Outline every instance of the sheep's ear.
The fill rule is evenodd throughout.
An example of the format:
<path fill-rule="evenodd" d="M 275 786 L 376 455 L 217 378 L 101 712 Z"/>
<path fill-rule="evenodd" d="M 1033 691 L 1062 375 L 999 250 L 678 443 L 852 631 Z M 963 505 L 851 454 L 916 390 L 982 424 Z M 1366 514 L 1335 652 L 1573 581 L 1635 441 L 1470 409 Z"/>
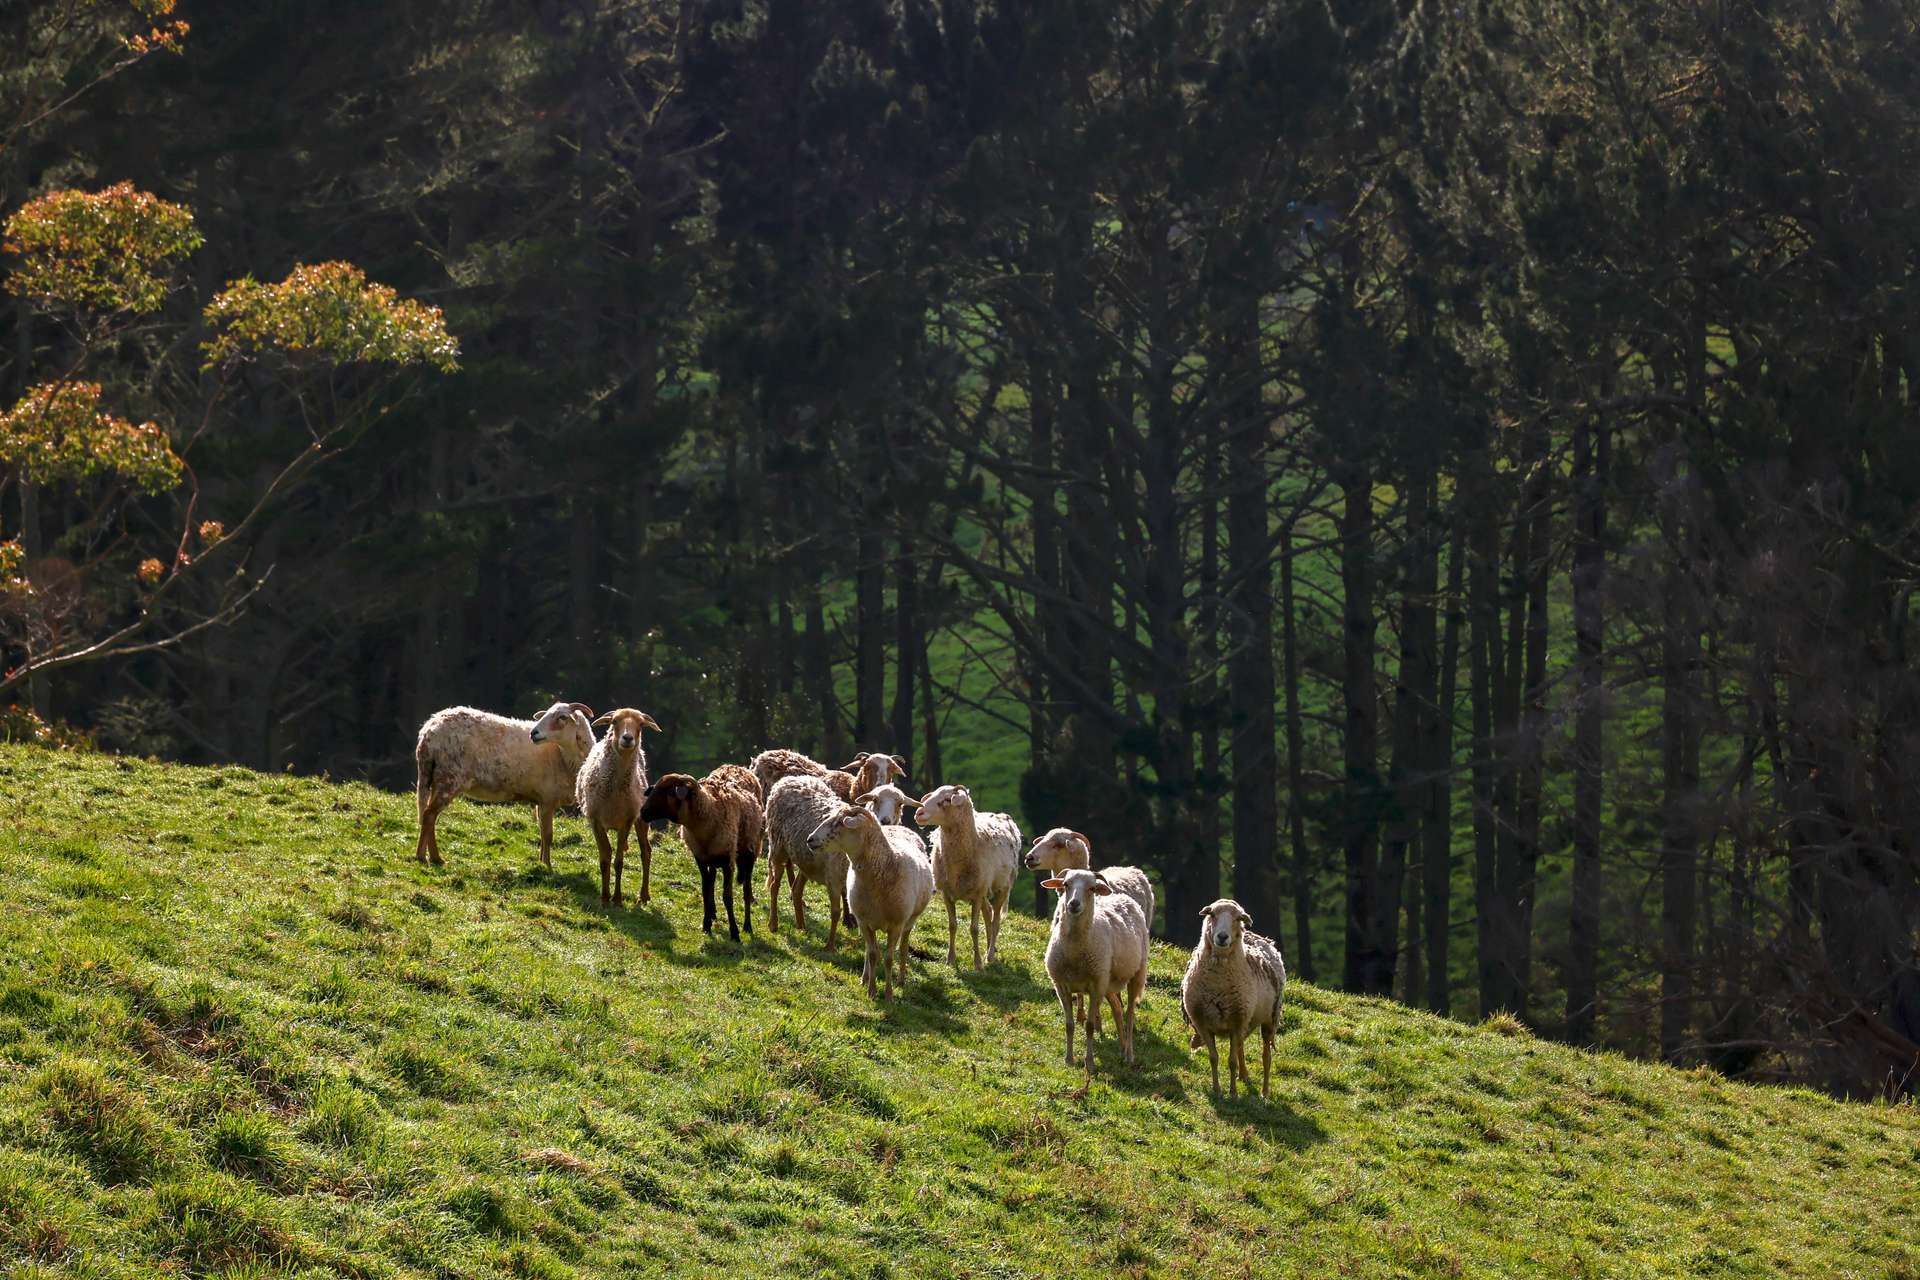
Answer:
<path fill-rule="evenodd" d="M 1198 913 L 1198 917 L 1204 920 L 1208 918 L 1212 913 L 1212 907 L 1201 909 Z"/>
<path fill-rule="evenodd" d="M 1103 879 L 1096 879 L 1093 886 L 1093 892 L 1097 895 L 1107 895 L 1112 893 L 1113 891 L 1107 882 Z"/>
<path fill-rule="evenodd" d="M 870 791 L 853 798 L 852 803 L 856 805 L 864 805 L 874 800 L 874 792 Z"/>
<path fill-rule="evenodd" d="M 890 760 L 890 773 L 892 777 L 898 778 L 904 780 L 907 776 L 906 772 L 902 766 L 896 761 Z"/>
<path fill-rule="evenodd" d="M 964 794 L 970 795 L 970 789 L 964 784 L 957 784 L 957 790 Z"/>
<path fill-rule="evenodd" d="M 657 732 L 663 732 L 661 726 L 648 714 L 641 712 L 638 717 L 639 721 L 644 728 Z"/>
<path fill-rule="evenodd" d="M 1066 883 L 1063 879 L 1056 877 L 1052 877 L 1041 882 L 1042 887 L 1058 890 L 1064 889 Z"/>
<path fill-rule="evenodd" d="M 1250 913 L 1243 908 L 1236 907 L 1235 910 L 1238 920 L 1244 925 L 1250 924 L 1252 919 Z"/>
<path fill-rule="evenodd" d="M 612 713 L 606 713 L 592 720 L 592 726 L 595 728 L 603 728 L 611 724 L 613 718 Z"/>

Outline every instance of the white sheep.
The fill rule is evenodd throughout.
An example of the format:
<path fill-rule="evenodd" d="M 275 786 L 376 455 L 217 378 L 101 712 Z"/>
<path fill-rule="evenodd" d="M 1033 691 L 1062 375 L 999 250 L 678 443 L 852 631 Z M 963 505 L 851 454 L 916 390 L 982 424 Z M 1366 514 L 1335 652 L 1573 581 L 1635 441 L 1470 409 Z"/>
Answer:
<path fill-rule="evenodd" d="M 769 795 L 773 786 L 781 779 L 789 776 L 806 775 L 821 778 L 841 801 L 850 802 L 853 795 L 853 775 L 849 772 L 830 769 L 800 752 L 777 748 L 761 752 L 747 766 L 761 786 L 762 795 Z"/>
<path fill-rule="evenodd" d="M 625 852 L 631 835 L 637 835 L 643 872 L 639 903 L 649 903 L 651 847 L 647 824 L 638 820 L 648 785 L 645 754 L 641 742 L 642 728 L 660 731 L 660 727 L 647 713 L 630 708 L 620 708 L 594 719 L 593 727 L 607 729 L 605 735 L 595 742 L 576 778 L 575 799 L 591 826 L 599 853 L 602 906 L 624 903 L 622 884 Z M 608 831 L 617 834 L 617 849 L 610 843 Z M 613 889 L 609 895 L 610 863 Z"/>
<path fill-rule="evenodd" d="M 1078 1093 L 1083 1096 L 1091 1083 L 1095 1039 L 1099 1031 L 1102 1002 L 1111 1006 L 1125 1063 L 1134 1062 L 1134 1025 L 1138 999 L 1146 984 L 1149 948 L 1146 922 L 1133 898 L 1114 890 L 1098 873 L 1077 868 L 1045 880 L 1044 887 L 1060 890 L 1062 897 L 1055 913 L 1044 962 L 1064 1015 L 1067 1066 L 1074 1066 L 1075 994 L 1087 997 L 1085 1061 L 1086 1081 Z M 1118 997 L 1122 988 L 1128 993 L 1124 1014 Z"/>
<path fill-rule="evenodd" d="M 577 773 L 593 746 L 592 709 L 582 702 L 556 702 L 535 720 L 521 720 L 463 706 L 438 711 L 421 726 L 416 743 L 416 797 L 420 828 L 415 855 L 420 861 L 443 865 L 437 842 L 437 817 L 459 795 L 481 802 L 534 804 L 538 813 L 541 863 L 551 868 L 552 817 L 562 807 L 574 801 Z"/>
<path fill-rule="evenodd" d="M 1218 1058 L 1215 1037 L 1224 1033 L 1230 1040 L 1229 1071 L 1230 1094 L 1237 1097 L 1238 1082 L 1244 1080 L 1251 1092 L 1251 1080 L 1245 1062 L 1244 1039 L 1251 1027 L 1260 1027 L 1263 1044 L 1262 1096 L 1269 1095 L 1272 1049 L 1280 1024 L 1286 974 L 1281 952 L 1271 940 L 1246 928 L 1252 918 L 1235 900 L 1218 899 L 1200 913 L 1203 923 L 1200 940 L 1193 950 L 1181 987 L 1182 1019 L 1194 1029 L 1193 1046 L 1204 1043 L 1210 1058 L 1213 1092 L 1218 1093 Z"/>
<path fill-rule="evenodd" d="M 906 810 L 916 803 L 905 791 L 891 784 L 882 784 L 855 796 L 852 802 L 867 808 L 885 825 L 898 825 L 904 822 Z"/>
<path fill-rule="evenodd" d="M 949 963 L 958 968 L 955 946 L 958 902 L 969 902 L 975 970 L 982 968 L 980 948 L 980 916 L 986 915 L 988 942 L 986 957 L 988 964 L 996 960 L 998 935 L 1004 918 L 1021 853 L 1022 836 L 1016 823 L 1008 814 L 976 811 L 967 786 L 951 784 L 938 787 L 918 802 L 917 823 L 937 828 L 932 835 L 932 856 L 936 886 L 945 900 L 949 925 Z"/>
<path fill-rule="evenodd" d="M 807 838 L 825 822 L 845 808 L 844 802 L 833 794 L 823 779 L 810 775 L 792 775 L 775 782 L 765 805 L 769 865 L 767 887 L 772 930 L 778 932 L 779 885 L 784 871 L 790 883 L 795 927 L 805 930 L 803 885 L 809 881 L 823 883 L 829 899 L 829 948 L 837 947 L 838 934 L 845 911 L 848 862 L 843 854 L 813 849 Z"/>
<path fill-rule="evenodd" d="M 1056 873 L 1076 869 L 1088 869 L 1092 866 L 1090 840 L 1085 834 L 1062 827 L 1056 827 L 1037 838 L 1023 859 L 1026 869 Z M 1100 874 L 1112 888 L 1132 898 L 1139 904 L 1150 928 L 1155 916 L 1155 893 L 1146 871 L 1130 866 L 1109 866 L 1100 869 Z"/>
<path fill-rule="evenodd" d="M 895 972 L 904 991 L 908 948 L 913 927 L 931 901 L 934 889 L 933 869 L 919 834 L 904 826 L 883 826 L 870 811 L 849 805 L 825 820 L 809 838 L 808 844 L 818 852 L 838 852 L 849 860 L 846 899 L 856 918 L 864 940 L 863 982 L 871 999 L 880 981 L 885 983 L 886 998 L 892 999 Z M 881 932 L 889 934 L 883 951 L 875 936 Z"/>

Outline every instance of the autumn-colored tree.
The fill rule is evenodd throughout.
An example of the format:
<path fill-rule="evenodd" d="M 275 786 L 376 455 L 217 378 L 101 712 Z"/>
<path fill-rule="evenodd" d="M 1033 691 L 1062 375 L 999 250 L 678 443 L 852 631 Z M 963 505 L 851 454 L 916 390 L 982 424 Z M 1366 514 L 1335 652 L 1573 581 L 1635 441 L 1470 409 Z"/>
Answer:
<path fill-rule="evenodd" d="M 8 217 L 0 244 L 13 261 L 5 288 L 53 323 L 59 334 L 43 377 L 0 416 L 0 494 L 17 485 L 23 495 L 58 492 L 69 519 L 48 553 L 31 548 L 19 534 L 42 521 L 38 501 L 26 500 L 13 537 L 0 522 L 0 641 L 7 659 L 0 694 L 64 666 L 174 647 L 187 637 L 235 618 L 272 570 L 237 567 L 209 607 L 182 609 L 173 600 L 177 584 L 221 548 L 237 545 L 263 512 L 314 464 L 353 443 L 388 407 L 379 393 L 392 378 L 415 366 L 453 370 L 458 349 L 437 308 L 406 300 L 344 261 L 299 266 L 279 284 L 240 279 L 214 297 L 202 313 L 212 335 L 202 344 L 208 385 L 201 421 L 185 439 L 153 422 L 136 423 L 103 409 L 103 386 L 85 376 L 135 327 L 150 324 L 178 288 L 177 267 L 204 242 L 188 210 L 121 182 L 97 192 L 54 191 L 30 201 Z M 307 446 L 283 461 L 232 525 L 201 516 L 189 455 L 193 443 L 218 430 L 222 392 L 241 372 L 274 385 L 307 427 Z M 132 518 L 138 500 L 184 485 L 190 486 L 182 517 L 156 541 L 153 522 Z"/>

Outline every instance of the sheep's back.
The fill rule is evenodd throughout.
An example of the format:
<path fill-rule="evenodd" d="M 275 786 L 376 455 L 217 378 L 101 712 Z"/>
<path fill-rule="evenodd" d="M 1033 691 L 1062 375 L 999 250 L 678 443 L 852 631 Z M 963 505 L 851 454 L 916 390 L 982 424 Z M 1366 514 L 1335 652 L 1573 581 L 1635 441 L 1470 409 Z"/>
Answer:
<path fill-rule="evenodd" d="M 819 777 L 808 775 L 789 775 L 776 782 L 768 795 L 766 810 L 767 830 L 775 853 L 799 867 L 807 879 L 824 880 L 838 866 L 844 868 L 845 856 L 809 849 L 807 839 L 824 822 L 843 807 Z"/>
<path fill-rule="evenodd" d="M 1127 896 L 1139 906 L 1150 930 L 1155 911 L 1155 897 L 1150 878 L 1142 869 L 1129 866 L 1104 867 L 1100 873 L 1112 889 Z"/>
<path fill-rule="evenodd" d="M 534 744 L 530 736 L 534 721 L 515 719 L 469 707 L 453 707 L 436 713 L 423 724 L 416 745 L 416 758 L 433 760 L 437 769 L 454 771 L 467 778 L 466 794 L 475 800 L 508 802 L 572 801 L 576 775 L 564 769 L 558 740 Z"/>

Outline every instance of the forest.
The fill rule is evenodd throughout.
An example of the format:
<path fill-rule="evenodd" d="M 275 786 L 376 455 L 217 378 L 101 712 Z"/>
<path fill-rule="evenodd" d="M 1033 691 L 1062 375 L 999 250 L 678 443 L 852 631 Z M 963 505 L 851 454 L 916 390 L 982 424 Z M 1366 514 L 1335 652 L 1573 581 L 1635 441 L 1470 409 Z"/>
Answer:
<path fill-rule="evenodd" d="M 916 788 L 964 780 L 1034 833 L 1071 824 L 1108 860 L 1150 866 L 1163 887 L 1159 934 L 1184 945 L 1209 900 L 1236 897 L 1305 979 L 1466 1017 L 1506 1011 L 1545 1035 L 1745 1077 L 1897 1097 L 1920 1081 L 1920 778 L 1920 657 L 1907 640 L 1920 564 L 1920 13 L 1902 0 L 1471 0 L 1451 7 L 1367 0 L 442 0 L 413 4 L 292 0 L 18 0 L 0 7 L 0 706 L 6 737 L 411 786 L 418 723 L 457 702 L 523 714 L 557 697 L 646 709 L 655 768 L 702 768 L 777 744 L 839 764 L 859 748 L 900 754 Z"/>

